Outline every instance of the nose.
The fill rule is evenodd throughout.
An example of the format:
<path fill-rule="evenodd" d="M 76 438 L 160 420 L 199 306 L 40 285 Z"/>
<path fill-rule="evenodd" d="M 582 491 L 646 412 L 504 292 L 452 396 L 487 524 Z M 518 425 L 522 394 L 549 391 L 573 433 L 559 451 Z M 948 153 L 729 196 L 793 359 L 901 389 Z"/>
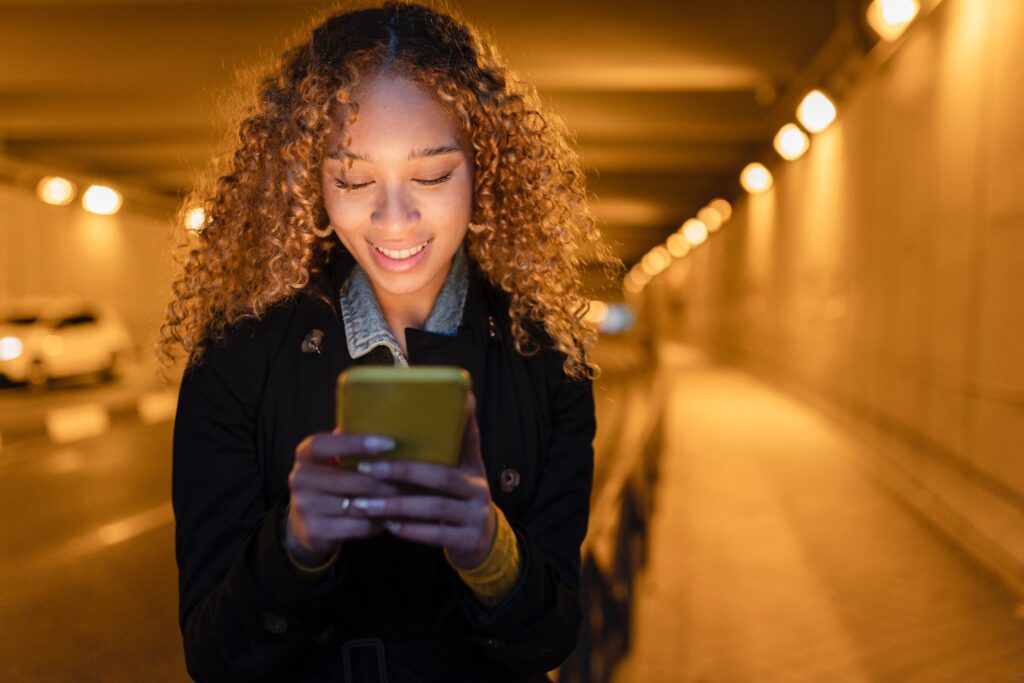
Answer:
<path fill-rule="evenodd" d="M 377 227 L 387 232 L 402 234 L 420 221 L 420 213 L 408 188 L 401 183 L 382 184 L 377 205 L 371 216 L 372 223 Z"/>

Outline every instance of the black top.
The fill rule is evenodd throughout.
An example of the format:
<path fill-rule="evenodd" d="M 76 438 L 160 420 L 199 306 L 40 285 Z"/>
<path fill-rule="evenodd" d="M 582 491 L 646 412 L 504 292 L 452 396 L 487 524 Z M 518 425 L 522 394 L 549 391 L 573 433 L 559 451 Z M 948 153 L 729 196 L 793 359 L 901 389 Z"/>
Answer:
<path fill-rule="evenodd" d="M 542 332 L 535 332 L 542 351 L 529 357 L 517 353 L 512 342 L 507 298 L 473 269 L 462 322 L 455 337 L 407 329 L 410 364 L 454 364 L 469 370 L 477 398 L 483 457 L 492 495 L 518 537 L 524 571 L 508 596 L 491 612 L 480 604 L 444 558 L 441 548 L 384 535 L 346 541 L 337 562 L 323 579 L 305 584 L 295 573 L 282 547 L 289 476 L 297 444 L 310 433 L 334 428 L 336 375 L 352 364 L 336 307 L 304 295 L 274 307 L 261 320 L 240 322 L 182 378 L 173 443 L 173 492 L 182 630 L 188 671 L 198 681 L 340 681 L 342 644 L 353 639 L 373 637 L 385 642 L 389 681 L 541 681 L 573 651 L 581 624 L 579 548 L 586 533 L 593 468 L 594 404 L 590 380 L 568 380 L 562 370 L 562 356 Z M 303 351 L 302 341 L 313 328 L 324 332 L 321 353 Z M 519 485 L 507 493 L 500 485 L 502 471 L 518 473 Z M 352 264 L 331 271 L 335 292 Z M 359 362 L 392 362 L 371 353 Z"/>

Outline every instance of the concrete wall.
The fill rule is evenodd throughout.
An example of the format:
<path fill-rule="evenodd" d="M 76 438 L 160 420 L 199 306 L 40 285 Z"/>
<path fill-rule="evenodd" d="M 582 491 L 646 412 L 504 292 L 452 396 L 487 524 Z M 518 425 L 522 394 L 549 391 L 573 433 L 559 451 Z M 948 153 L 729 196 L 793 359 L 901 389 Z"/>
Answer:
<path fill-rule="evenodd" d="M 75 204 L 59 207 L 45 205 L 32 193 L 21 188 L 0 185 L 0 299 L 30 295 L 52 295 L 75 294 L 108 302 L 121 314 L 129 327 L 140 354 L 150 356 L 169 293 L 172 274 L 170 225 L 152 218 L 135 215 L 125 209 L 113 216 L 99 216 L 88 213 Z"/>
<path fill-rule="evenodd" d="M 766 194 L 739 200 L 732 223 L 647 286 L 642 304 L 660 335 L 684 337 L 791 387 L 825 407 L 871 441 L 880 457 L 871 465 L 912 504 L 1024 592 L 1024 87 L 1024 4 L 1016 0 L 946 0 L 910 31 L 904 44 L 885 62 L 864 74 L 839 101 L 839 121 L 812 141 L 811 151 L 798 161 L 774 163 L 775 187 Z"/>

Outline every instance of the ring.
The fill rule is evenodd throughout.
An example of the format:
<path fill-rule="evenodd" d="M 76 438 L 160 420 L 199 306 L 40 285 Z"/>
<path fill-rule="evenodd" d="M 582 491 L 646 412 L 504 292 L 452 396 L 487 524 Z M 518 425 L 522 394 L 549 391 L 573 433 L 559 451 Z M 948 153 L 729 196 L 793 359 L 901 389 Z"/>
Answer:
<path fill-rule="evenodd" d="M 352 501 L 350 497 L 343 497 L 341 500 L 341 508 L 342 512 L 347 511 L 351 505 Z"/>

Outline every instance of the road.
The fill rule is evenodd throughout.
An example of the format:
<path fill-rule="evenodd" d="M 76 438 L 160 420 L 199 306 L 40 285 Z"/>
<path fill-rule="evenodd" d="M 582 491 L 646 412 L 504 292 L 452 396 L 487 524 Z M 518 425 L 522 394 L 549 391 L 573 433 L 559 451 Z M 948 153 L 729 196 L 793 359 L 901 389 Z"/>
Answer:
<path fill-rule="evenodd" d="M 54 446 L 42 438 L 9 445 L 0 453 L 0 499 L 10 518 L 0 529 L 0 586 L 0 680 L 10 683 L 49 681 L 186 681 L 176 620 L 176 572 L 173 553 L 173 519 L 170 506 L 170 460 L 171 422 L 149 426 L 141 424 L 120 427 L 99 438 L 65 446 Z"/>

